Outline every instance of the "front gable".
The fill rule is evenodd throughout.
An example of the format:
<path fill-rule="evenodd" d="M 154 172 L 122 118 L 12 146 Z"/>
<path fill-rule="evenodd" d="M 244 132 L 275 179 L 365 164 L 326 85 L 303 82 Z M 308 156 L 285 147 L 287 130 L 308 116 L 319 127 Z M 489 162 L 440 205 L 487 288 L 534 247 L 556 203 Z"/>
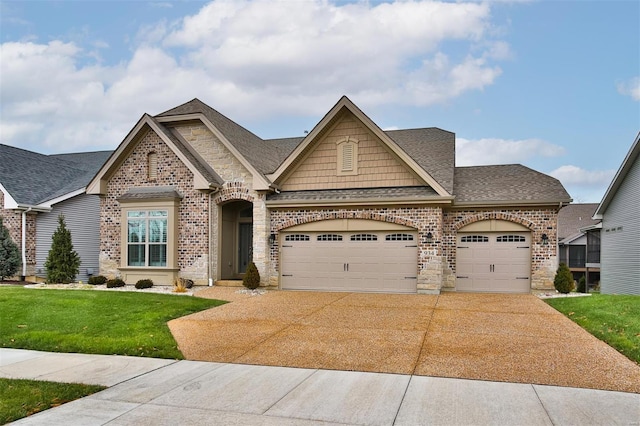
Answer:
<path fill-rule="evenodd" d="M 391 187 L 404 186 L 429 186 L 441 197 L 451 197 L 450 193 L 423 168 L 404 150 L 344 95 L 338 102 L 280 165 L 274 173 L 268 176 L 276 186 L 284 190 L 303 189 L 329 189 Z M 358 154 L 352 159 L 357 162 L 357 171 L 342 167 L 346 158 L 345 153 L 339 145 L 343 142 L 349 143 L 353 139 L 351 151 Z"/>
<path fill-rule="evenodd" d="M 333 125 L 309 146 L 308 151 L 282 179 L 279 187 L 284 191 L 386 187 L 429 186 L 417 174 L 400 159 L 350 111 L 343 110 Z"/>

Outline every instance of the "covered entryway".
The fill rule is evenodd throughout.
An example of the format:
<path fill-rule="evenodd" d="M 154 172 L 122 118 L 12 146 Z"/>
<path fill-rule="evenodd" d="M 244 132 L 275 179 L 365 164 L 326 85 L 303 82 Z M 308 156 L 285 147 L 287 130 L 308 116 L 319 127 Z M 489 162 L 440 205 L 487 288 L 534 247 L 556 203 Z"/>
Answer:
<path fill-rule="evenodd" d="M 246 271 L 247 265 L 252 259 L 253 231 L 253 204 L 249 202 L 241 200 L 227 202 L 222 206 L 221 225 L 221 252 L 220 256 L 221 266 L 221 279 L 240 279 Z"/>
<path fill-rule="evenodd" d="M 531 233 L 523 226 L 505 221 L 491 220 L 489 221 L 477 222 L 461 229 L 457 235 L 456 256 L 456 291 L 516 293 L 528 293 L 531 289 Z"/>
<path fill-rule="evenodd" d="M 281 288 L 289 290 L 305 290 L 416 293 L 417 289 L 418 254 L 417 233 L 414 229 L 399 225 L 367 220 L 346 219 L 316 222 L 287 229 L 280 237 L 281 269 Z"/>

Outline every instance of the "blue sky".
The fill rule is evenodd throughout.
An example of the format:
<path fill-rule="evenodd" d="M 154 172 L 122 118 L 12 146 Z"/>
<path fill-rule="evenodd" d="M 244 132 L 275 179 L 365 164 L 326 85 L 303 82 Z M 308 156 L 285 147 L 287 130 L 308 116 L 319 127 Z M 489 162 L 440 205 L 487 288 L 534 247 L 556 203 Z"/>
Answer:
<path fill-rule="evenodd" d="M 457 133 L 457 165 L 521 163 L 559 178 L 576 202 L 599 202 L 640 128 L 640 1 L 365 2 L 291 1 L 0 1 L 0 6 L 0 142 L 43 153 L 115 149 L 144 112 L 155 114 L 197 97 L 263 138 L 298 136 L 311 129 L 343 94 L 348 96 L 383 129 L 438 127 Z"/>

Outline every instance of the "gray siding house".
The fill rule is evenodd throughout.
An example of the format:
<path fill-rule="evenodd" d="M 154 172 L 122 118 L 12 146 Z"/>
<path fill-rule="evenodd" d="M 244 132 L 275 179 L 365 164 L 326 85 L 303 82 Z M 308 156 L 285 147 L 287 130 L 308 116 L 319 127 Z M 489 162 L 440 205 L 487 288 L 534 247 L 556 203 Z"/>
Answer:
<path fill-rule="evenodd" d="M 640 160 L 640 133 L 639 133 L 604 196 L 595 213 L 594 219 L 602 219 L 601 240 L 601 292 L 607 294 L 631 294 L 640 295 Z"/>
<path fill-rule="evenodd" d="M 97 274 L 99 262 L 99 197 L 87 195 L 85 189 L 87 184 L 107 159 L 111 153 L 107 151 L 71 154 L 45 155 L 5 145 L 0 145 L 0 214 L 13 239 L 21 250 L 22 259 L 21 276 L 31 281 L 42 280 L 46 275 L 44 264 L 51 246 L 52 236 L 58 225 L 58 216 L 63 213 L 68 228 L 72 235 L 73 244 L 81 259 L 80 273 L 75 279 L 86 281 L 90 274 Z"/>

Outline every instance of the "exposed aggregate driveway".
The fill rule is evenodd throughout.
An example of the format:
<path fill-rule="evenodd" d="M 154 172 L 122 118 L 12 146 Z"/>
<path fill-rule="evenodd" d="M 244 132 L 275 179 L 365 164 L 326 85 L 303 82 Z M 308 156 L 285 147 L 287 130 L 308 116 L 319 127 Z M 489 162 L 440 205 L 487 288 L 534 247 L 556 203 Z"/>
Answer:
<path fill-rule="evenodd" d="M 212 287 L 198 291 L 197 296 L 232 301 L 225 305 L 170 321 L 169 326 L 184 356 L 190 360 L 324 369 L 421 375 L 588 388 L 640 393 L 640 366 L 593 336 L 533 295 L 446 293 L 439 295 L 413 295 L 273 291 L 254 296 L 238 293 L 238 288 Z"/>

